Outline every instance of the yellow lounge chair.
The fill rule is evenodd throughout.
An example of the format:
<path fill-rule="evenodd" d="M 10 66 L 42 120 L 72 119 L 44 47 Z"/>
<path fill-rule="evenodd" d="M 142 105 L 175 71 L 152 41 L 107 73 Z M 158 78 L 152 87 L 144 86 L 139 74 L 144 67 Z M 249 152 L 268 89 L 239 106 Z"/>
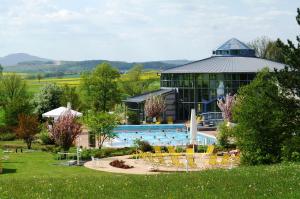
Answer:
<path fill-rule="evenodd" d="M 176 152 L 175 149 L 175 147 L 173 146 L 168 146 L 167 148 L 169 153 L 172 165 L 176 166 L 178 171 L 178 168 L 184 168 L 184 164 L 181 162 L 180 161 L 179 157 L 177 157 L 181 155 L 181 154 Z"/>
<path fill-rule="evenodd" d="M 155 146 L 153 147 L 155 152 L 154 157 L 154 162 L 155 162 L 161 165 L 167 165 L 165 161 L 164 156 L 165 154 L 162 153 L 161 148 L 160 146 Z"/>
<path fill-rule="evenodd" d="M 213 154 L 209 156 L 209 158 L 208 163 L 210 167 L 215 167 L 217 164 L 217 155 L 215 154 Z"/>
<path fill-rule="evenodd" d="M 229 166 L 229 162 L 230 156 L 227 152 L 226 154 L 224 154 L 220 163 L 220 166 L 223 167 L 227 168 Z"/>
<path fill-rule="evenodd" d="M 187 148 L 186 151 L 186 157 L 187 163 L 189 168 L 197 168 L 197 164 L 195 163 L 194 154 L 194 149 L 192 148 Z"/>
<path fill-rule="evenodd" d="M 173 117 L 169 116 L 167 119 L 167 123 L 169 124 L 173 124 Z"/>
<path fill-rule="evenodd" d="M 215 146 L 213 145 L 208 145 L 207 150 L 205 154 L 212 154 L 214 152 Z"/>

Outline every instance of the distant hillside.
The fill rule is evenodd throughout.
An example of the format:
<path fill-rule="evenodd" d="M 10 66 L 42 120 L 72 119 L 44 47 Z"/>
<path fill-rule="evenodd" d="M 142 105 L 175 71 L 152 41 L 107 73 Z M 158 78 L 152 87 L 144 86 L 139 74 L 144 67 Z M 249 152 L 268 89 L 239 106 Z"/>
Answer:
<path fill-rule="evenodd" d="M 142 64 L 144 67 L 146 69 L 163 70 L 190 62 L 191 61 L 185 60 L 175 60 L 159 61 L 137 62 L 124 62 L 120 61 L 98 60 L 74 61 L 54 61 L 47 59 L 40 58 L 33 56 L 29 55 L 34 60 L 22 60 L 18 59 L 18 61 L 14 60 L 16 64 L 12 65 L 2 64 L 4 66 L 4 70 L 8 72 L 16 72 L 35 73 L 39 72 L 40 73 L 55 73 L 59 72 L 68 73 L 79 73 L 92 70 L 95 66 L 104 62 L 108 62 L 113 66 L 117 68 L 122 72 L 129 70 L 133 65 L 138 64 Z"/>
<path fill-rule="evenodd" d="M 14 53 L 16 54 L 11 54 L 4 57 L 0 57 L 0 64 L 4 66 L 13 66 L 19 64 L 17 63 L 32 61 L 46 62 L 50 60 L 49 59 L 39 58 L 41 57 L 33 56 L 28 54 L 22 53 Z"/>

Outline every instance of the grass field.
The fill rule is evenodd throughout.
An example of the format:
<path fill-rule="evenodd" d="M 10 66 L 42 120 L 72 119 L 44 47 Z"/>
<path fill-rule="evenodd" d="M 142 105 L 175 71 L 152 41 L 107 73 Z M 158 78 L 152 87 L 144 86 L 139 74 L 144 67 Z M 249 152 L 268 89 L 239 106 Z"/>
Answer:
<path fill-rule="evenodd" d="M 283 164 L 271 166 L 247 167 L 242 167 L 230 170 L 212 170 L 200 172 L 186 173 L 163 174 L 151 176 L 114 174 L 101 172 L 92 170 L 82 167 L 69 167 L 56 165 L 58 162 L 53 154 L 42 152 L 35 152 L 31 153 L 13 153 L 9 154 L 9 159 L 3 162 L 4 170 L 4 174 L 0 175 L 0 198 L 108 198 L 240 198 L 300 198 L 300 164 L 295 164 L 287 165 Z"/>
<path fill-rule="evenodd" d="M 59 78 L 52 78 L 54 77 L 48 78 L 42 78 L 41 80 L 35 79 L 27 79 L 25 78 L 29 75 L 25 73 L 18 73 L 18 75 L 20 75 L 25 79 L 28 86 L 29 90 L 31 93 L 35 93 L 39 91 L 41 87 L 47 84 L 51 83 L 55 83 L 61 86 L 65 85 L 72 86 L 79 86 L 81 78 L 77 75 L 78 76 L 67 76 Z M 143 74 L 141 78 L 141 79 L 146 80 L 150 79 L 155 80 L 157 80 L 157 84 L 159 84 L 159 76 L 157 75 L 157 71 L 149 71 L 144 73 Z M 122 80 L 126 80 L 126 75 L 121 75 L 120 79 Z M 5 73 L 5 75 L 9 74 L 11 73 Z"/>

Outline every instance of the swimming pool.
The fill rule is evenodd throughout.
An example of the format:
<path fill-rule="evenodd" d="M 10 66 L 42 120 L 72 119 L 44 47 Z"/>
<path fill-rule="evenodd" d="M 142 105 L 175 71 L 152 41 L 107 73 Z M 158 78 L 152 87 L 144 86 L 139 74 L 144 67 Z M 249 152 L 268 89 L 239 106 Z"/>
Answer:
<path fill-rule="evenodd" d="M 114 131 L 117 135 L 117 138 L 107 144 L 107 146 L 116 147 L 133 146 L 134 140 L 138 139 L 148 141 L 152 145 L 158 145 L 162 146 L 173 145 L 175 146 L 180 145 L 184 145 L 189 144 L 189 137 L 190 137 L 189 133 L 184 125 L 185 124 L 163 124 L 159 125 L 121 125 L 114 129 Z M 216 138 L 212 136 L 198 132 L 197 137 L 197 144 L 211 144 L 216 143 Z"/>

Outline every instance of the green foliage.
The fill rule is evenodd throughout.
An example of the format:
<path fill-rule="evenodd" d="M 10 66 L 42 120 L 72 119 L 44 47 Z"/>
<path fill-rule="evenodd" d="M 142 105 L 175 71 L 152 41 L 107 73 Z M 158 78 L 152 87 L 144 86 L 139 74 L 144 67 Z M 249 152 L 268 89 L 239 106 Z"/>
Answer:
<path fill-rule="evenodd" d="M 36 94 L 34 100 L 35 107 L 35 112 L 41 117 L 42 114 L 51 110 L 57 108 L 61 106 L 61 100 L 63 93 L 62 89 L 60 87 L 53 83 L 49 84 L 48 84 L 43 87 L 42 88 L 39 93 Z"/>
<path fill-rule="evenodd" d="M 83 98 L 86 100 L 87 104 L 90 104 L 91 108 L 96 111 L 108 111 L 112 109 L 116 104 L 120 102 L 120 94 L 118 90 L 117 81 L 120 75 L 118 70 L 113 67 L 107 63 L 102 63 L 104 64 L 99 65 L 89 74 L 83 74 L 82 77 L 81 87 L 83 92 Z"/>
<path fill-rule="evenodd" d="M 54 140 L 51 137 L 48 131 L 44 126 L 41 131 L 37 136 L 40 141 L 41 139 L 42 144 L 47 145 L 51 145 L 55 144 Z"/>
<path fill-rule="evenodd" d="M 12 141 L 16 139 L 16 137 L 15 133 L 0 133 L 0 141 Z"/>
<path fill-rule="evenodd" d="M 134 143 L 135 147 L 144 152 L 149 152 L 153 151 L 153 149 L 149 142 L 147 141 L 142 140 L 138 139 L 134 140 Z"/>
<path fill-rule="evenodd" d="M 5 124 L 8 126 L 12 127 L 16 126 L 18 122 L 17 119 L 18 115 L 22 113 L 27 113 L 31 112 L 32 108 L 32 107 L 29 101 L 30 97 L 28 93 L 26 84 L 25 83 L 20 76 L 19 76 L 15 74 L 10 74 L 12 75 L 6 75 L 1 78 L 0 83 L 0 106 L 2 106 L 4 111 Z"/>
<path fill-rule="evenodd" d="M 219 144 L 223 149 L 227 149 L 232 148 L 232 142 L 231 144 L 230 138 L 232 138 L 234 134 L 234 127 L 227 126 L 225 122 L 223 122 L 218 125 L 218 132 L 217 139 Z"/>
<path fill-rule="evenodd" d="M 276 44 L 276 41 L 274 41 L 267 37 L 263 36 L 264 37 L 259 37 L 249 43 L 249 46 L 255 50 L 257 56 L 264 59 L 267 59 L 279 62 L 282 62 L 283 58 L 281 50 Z"/>
<path fill-rule="evenodd" d="M 280 100 L 278 100 L 281 109 L 285 116 L 285 119 L 283 123 L 285 127 L 282 131 L 284 142 L 282 149 L 282 159 L 291 161 L 300 160 L 299 156 L 300 152 L 299 142 L 300 138 L 300 74 L 300 35 L 296 39 L 296 44 L 289 40 L 286 45 L 278 39 L 277 41 L 277 45 L 281 50 L 283 57 L 283 61 L 286 65 L 284 69 L 280 70 L 275 70 L 275 76 L 280 87 Z M 298 25 L 300 25 L 300 8 L 297 9 L 298 14 L 296 18 Z"/>
<path fill-rule="evenodd" d="M 234 133 L 238 146 L 242 152 L 242 162 L 246 164 L 265 164 L 278 162 L 280 160 L 282 139 L 283 135 L 282 132 L 284 127 L 282 122 L 285 116 L 283 114 L 280 107 L 277 102 L 279 98 L 278 88 L 271 74 L 265 69 L 257 75 L 256 79 L 252 81 L 249 85 L 242 87 L 238 92 L 237 102 L 234 108 L 234 119 L 238 124 Z"/>
<path fill-rule="evenodd" d="M 60 104 L 64 106 L 67 106 L 67 103 L 70 102 L 72 107 L 72 109 L 79 110 L 81 108 L 81 104 L 78 92 L 76 91 L 76 87 L 71 87 L 66 84 L 65 85 L 61 87 L 62 91 L 62 95 L 60 100 Z"/>
<path fill-rule="evenodd" d="M 84 122 L 88 127 L 90 131 L 91 132 L 89 133 L 94 135 L 97 141 L 99 149 L 100 148 L 101 148 L 106 140 L 115 138 L 117 135 L 113 131 L 113 130 L 119 123 L 120 119 L 117 115 L 104 112 L 96 113 L 98 112 L 91 112 L 93 113 L 86 114 L 84 118 L 83 117 Z"/>
<path fill-rule="evenodd" d="M 128 111 L 127 113 L 128 119 L 128 123 L 131 124 L 140 124 L 139 117 L 139 115 L 137 111 Z"/>
<path fill-rule="evenodd" d="M 0 65 L 0 77 L 1 77 L 3 72 L 3 68 L 1 64 Z"/>
<path fill-rule="evenodd" d="M 300 137 L 298 136 L 294 136 L 290 139 L 286 139 L 283 144 L 282 151 L 282 160 L 285 161 L 300 161 Z"/>
<path fill-rule="evenodd" d="M 120 87 L 122 92 L 125 96 L 126 97 L 132 96 L 139 95 L 148 91 L 153 91 L 151 90 L 159 89 L 159 84 L 158 87 L 153 83 L 160 82 L 156 80 L 158 80 L 158 76 L 156 77 L 145 78 L 143 77 L 147 74 L 146 73 L 143 66 L 139 64 L 136 64 L 125 74 L 122 77 L 120 83 Z"/>

